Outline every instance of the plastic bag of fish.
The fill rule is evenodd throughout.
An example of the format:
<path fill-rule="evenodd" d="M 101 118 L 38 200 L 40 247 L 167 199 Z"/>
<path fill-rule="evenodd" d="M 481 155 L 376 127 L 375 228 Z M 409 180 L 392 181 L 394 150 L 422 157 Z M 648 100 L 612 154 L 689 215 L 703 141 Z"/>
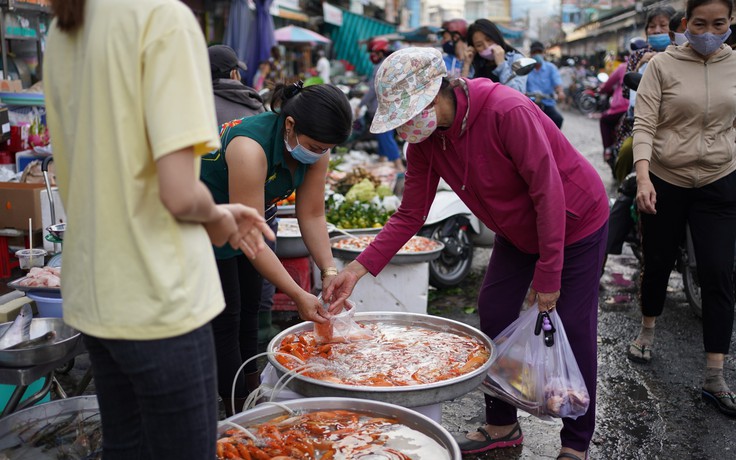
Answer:
<path fill-rule="evenodd" d="M 533 306 L 526 311 L 522 312 L 519 318 L 498 335 L 494 340 L 497 346 L 497 356 L 490 368 L 481 388 L 485 393 L 498 398 L 544 420 L 563 417 L 574 419 L 586 413 L 589 405 L 590 399 L 585 383 L 569 344 L 562 322 L 555 310 L 549 312 L 549 316 L 555 327 L 555 339 L 552 345 L 546 345 L 542 336 L 535 333 L 539 312 L 537 307 Z"/>

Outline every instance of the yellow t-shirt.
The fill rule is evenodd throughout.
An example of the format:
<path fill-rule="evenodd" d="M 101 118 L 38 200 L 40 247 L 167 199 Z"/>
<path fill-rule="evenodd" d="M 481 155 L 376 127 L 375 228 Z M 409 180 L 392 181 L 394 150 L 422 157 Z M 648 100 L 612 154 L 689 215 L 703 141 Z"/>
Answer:
<path fill-rule="evenodd" d="M 224 308 L 224 301 L 211 244 L 202 225 L 177 221 L 160 202 L 155 161 L 165 155 L 193 145 L 198 156 L 219 147 L 207 51 L 204 37 L 191 11 L 177 0 L 87 0 L 83 27 L 73 35 L 62 33 L 53 22 L 50 28 L 44 65 L 47 112 L 58 182 L 68 221 L 63 248 L 62 287 L 64 321 L 86 334 L 107 339 L 148 340 L 178 336 L 206 324 Z M 199 173 L 199 156 L 191 157 Z"/>

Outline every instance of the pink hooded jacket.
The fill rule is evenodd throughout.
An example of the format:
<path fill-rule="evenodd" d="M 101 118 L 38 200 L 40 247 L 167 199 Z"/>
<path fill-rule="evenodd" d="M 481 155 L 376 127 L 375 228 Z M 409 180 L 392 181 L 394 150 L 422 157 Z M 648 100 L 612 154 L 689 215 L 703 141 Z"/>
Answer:
<path fill-rule="evenodd" d="M 455 120 L 448 130 L 434 132 L 427 140 L 409 147 L 407 155 L 408 166 L 402 203 L 375 240 L 357 259 L 375 277 L 405 243 L 420 230 L 431 206 L 441 176 L 483 223 L 524 253 L 539 254 L 532 285 L 539 292 L 553 292 L 560 289 L 564 247 L 580 240 L 600 229 L 608 219 L 608 199 L 600 177 L 591 164 L 576 150 L 548 117 L 526 96 L 514 90 L 486 79 L 467 80 L 469 98 L 460 86 L 455 88 L 457 103 Z M 467 114 L 466 128 L 461 129 Z"/>

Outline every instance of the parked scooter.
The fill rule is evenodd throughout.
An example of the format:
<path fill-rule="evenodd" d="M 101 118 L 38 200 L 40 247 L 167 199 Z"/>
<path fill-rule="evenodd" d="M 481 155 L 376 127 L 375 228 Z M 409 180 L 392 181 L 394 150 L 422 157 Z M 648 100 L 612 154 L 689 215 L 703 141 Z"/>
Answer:
<path fill-rule="evenodd" d="M 608 75 L 605 73 L 600 73 L 598 76 L 591 80 L 586 80 L 582 89 L 579 93 L 574 96 L 574 100 L 579 110 L 584 114 L 588 114 L 596 112 L 603 112 L 609 108 L 608 96 L 600 92 L 600 86 L 608 80 Z"/>

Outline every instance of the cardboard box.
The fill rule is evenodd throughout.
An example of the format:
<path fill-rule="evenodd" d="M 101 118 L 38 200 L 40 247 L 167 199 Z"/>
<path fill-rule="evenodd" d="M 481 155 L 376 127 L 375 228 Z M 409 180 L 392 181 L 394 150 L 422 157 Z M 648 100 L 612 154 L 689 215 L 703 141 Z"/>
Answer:
<path fill-rule="evenodd" d="M 29 226 L 28 219 L 32 218 L 32 226 L 33 230 L 39 230 L 43 228 L 41 209 L 41 200 L 39 190 L 45 188 L 44 184 L 38 184 L 14 183 L 9 182 L 5 183 L 0 183 L 0 228 L 12 228 L 27 232 Z"/>
<path fill-rule="evenodd" d="M 21 80 L 0 80 L 0 92 L 19 92 L 23 90 L 22 84 Z"/>

